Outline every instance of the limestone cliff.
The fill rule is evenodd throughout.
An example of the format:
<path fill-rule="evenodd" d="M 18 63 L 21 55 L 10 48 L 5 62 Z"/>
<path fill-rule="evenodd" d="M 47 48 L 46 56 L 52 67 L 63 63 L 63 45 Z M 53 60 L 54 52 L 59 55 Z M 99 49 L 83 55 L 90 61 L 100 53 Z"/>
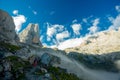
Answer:
<path fill-rule="evenodd" d="M 20 42 L 22 42 L 28 44 L 36 44 L 42 46 L 41 41 L 40 43 L 40 39 L 39 32 L 40 34 L 39 29 L 39 25 L 38 24 L 34 24 L 30 23 L 23 31 L 19 33 Z"/>
<path fill-rule="evenodd" d="M 19 39 L 15 31 L 15 27 L 12 17 L 6 12 L 0 9 L 0 41 L 6 41 L 6 40 L 10 42 L 13 41 L 19 41 Z"/>
<path fill-rule="evenodd" d="M 83 43 L 78 46 L 74 48 L 72 48 L 66 49 L 67 52 L 71 52 L 72 51 L 82 53 L 87 53 L 96 54 L 100 54 L 107 53 L 116 52 L 120 51 L 120 28 L 119 30 L 115 31 L 117 30 L 113 30 L 100 32 L 96 34 L 86 37 Z"/>

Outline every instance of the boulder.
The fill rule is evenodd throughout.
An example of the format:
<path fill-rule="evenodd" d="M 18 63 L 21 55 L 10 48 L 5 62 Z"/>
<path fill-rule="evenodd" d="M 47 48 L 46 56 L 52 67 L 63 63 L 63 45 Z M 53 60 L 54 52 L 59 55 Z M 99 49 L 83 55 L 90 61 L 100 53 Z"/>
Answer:
<path fill-rule="evenodd" d="M 0 41 L 5 41 L 6 40 L 10 42 L 13 41 L 18 41 L 19 39 L 15 31 L 15 26 L 13 20 L 13 18 L 6 12 L 0 9 Z"/>
<path fill-rule="evenodd" d="M 39 25 L 38 24 L 34 24 L 30 23 L 23 31 L 19 33 L 20 42 L 22 42 L 28 44 L 32 44 L 33 45 L 34 44 L 42 46 L 41 41 L 40 43 L 40 39 L 39 32 L 40 34 L 39 29 Z"/>
<path fill-rule="evenodd" d="M 59 57 L 52 55 L 48 53 L 44 53 L 41 57 L 41 63 L 44 64 L 48 66 L 49 65 L 60 64 L 60 60 L 61 61 Z"/>

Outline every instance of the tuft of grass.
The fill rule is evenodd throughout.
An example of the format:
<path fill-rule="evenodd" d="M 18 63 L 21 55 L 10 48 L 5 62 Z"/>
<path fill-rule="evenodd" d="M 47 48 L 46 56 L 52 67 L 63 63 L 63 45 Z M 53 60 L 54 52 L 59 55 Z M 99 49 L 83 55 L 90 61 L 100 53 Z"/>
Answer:
<path fill-rule="evenodd" d="M 68 72 L 64 69 L 57 67 L 49 66 L 48 68 L 48 72 L 49 72 L 52 78 L 52 80 L 81 80 L 83 79 L 79 79 L 76 75 L 70 73 L 66 73 Z"/>
<path fill-rule="evenodd" d="M 27 61 L 22 60 L 20 57 L 16 56 L 9 56 L 5 58 L 5 60 L 9 60 L 11 62 L 13 69 L 15 72 L 21 68 L 25 68 L 31 64 Z"/>
<path fill-rule="evenodd" d="M 11 43 L 0 42 L 0 46 L 5 49 L 11 52 L 14 52 L 21 49 L 21 47 L 18 47 L 20 46 L 9 44 Z"/>

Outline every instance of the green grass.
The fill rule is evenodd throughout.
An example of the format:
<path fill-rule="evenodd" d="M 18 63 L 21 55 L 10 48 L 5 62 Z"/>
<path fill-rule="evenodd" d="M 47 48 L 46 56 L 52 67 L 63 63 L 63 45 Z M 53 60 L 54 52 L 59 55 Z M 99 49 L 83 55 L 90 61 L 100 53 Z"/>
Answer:
<path fill-rule="evenodd" d="M 0 42 L 0 47 L 4 48 L 9 51 L 12 52 L 14 52 L 21 49 L 22 48 L 16 45 L 13 45 L 9 43 Z"/>
<path fill-rule="evenodd" d="M 14 56 L 9 56 L 5 58 L 5 60 L 9 60 L 11 62 L 13 69 L 15 72 L 19 69 L 21 68 L 25 68 L 31 64 L 27 61 L 22 60 L 20 57 Z"/>
<path fill-rule="evenodd" d="M 11 72 L 14 76 L 15 80 L 25 80 L 25 72 L 23 72 L 29 68 L 29 66 L 31 66 L 29 62 L 24 60 L 21 58 L 17 56 L 9 56 L 2 59 L 8 62 L 10 62 L 11 68 Z M 17 78 L 16 76 L 17 73 Z M 22 72 L 21 73 L 21 71 L 22 71 Z"/>
<path fill-rule="evenodd" d="M 66 72 L 66 70 L 58 67 L 54 67 L 50 66 L 48 68 L 48 72 L 49 72 L 52 78 L 52 80 L 81 80 L 83 79 L 79 79 L 76 75 L 69 73 Z"/>

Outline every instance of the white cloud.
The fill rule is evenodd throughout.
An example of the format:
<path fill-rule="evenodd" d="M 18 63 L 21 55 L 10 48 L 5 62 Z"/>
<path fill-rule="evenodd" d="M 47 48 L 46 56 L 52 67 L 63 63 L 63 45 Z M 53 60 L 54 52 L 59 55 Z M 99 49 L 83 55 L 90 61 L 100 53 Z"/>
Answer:
<path fill-rule="evenodd" d="M 112 24 L 114 20 L 115 19 L 111 16 L 109 16 L 108 19 Z"/>
<path fill-rule="evenodd" d="M 18 12 L 18 10 L 14 10 L 13 13 L 14 15 L 18 15 L 19 10 Z"/>
<path fill-rule="evenodd" d="M 86 23 L 87 23 L 87 18 L 83 18 L 82 21 Z"/>
<path fill-rule="evenodd" d="M 50 41 L 51 39 L 52 38 L 57 38 L 55 37 L 56 35 L 56 34 L 64 31 L 64 26 L 62 25 L 56 24 L 52 25 L 48 23 L 47 24 L 47 34 L 46 32 L 47 36 L 47 41 Z"/>
<path fill-rule="evenodd" d="M 118 11 L 116 12 L 120 12 L 120 6 L 116 5 L 118 6 L 115 6 L 115 9 Z"/>
<path fill-rule="evenodd" d="M 74 33 L 77 35 L 81 34 L 80 33 L 81 28 L 82 30 L 81 24 L 76 24 L 76 23 L 70 26 L 72 27 Z"/>
<path fill-rule="evenodd" d="M 93 21 L 93 26 L 97 26 L 99 23 L 99 19 L 98 18 Z"/>
<path fill-rule="evenodd" d="M 16 31 L 19 32 L 21 30 L 22 24 L 26 22 L 26 17 L 23 15 L 16 15 L 18 16 L 13 16 L 13 19 L 16 27 L 15 28 Z"/>
<path fill-rule="evenodd" d="M 51 28 L 48 27 L 47 31 L 47 35 L 50 37 L 52 37 L 56 32 L 57 31 L 55 27 L 51 27 Z"/>
<path fill-rule="evenodd" d="M 57 24 L 53 25 L 50 25 L 48 22 L 47 25 L 47 34 L 50 38 L 51 37 L 58 32 L 63 31 L 64 30 L 64 26 L 62 25 Z"/>
<path fill-rule="evenodd" d="M 72 21 L 72 23 L 76 23 L 77 21 L 77 19 L 76 19 Z"/>
<path fill-rule="evenodd" d="M 99 23 L 99 19 L 98 18 L 94 20 L 92 26 L 89 28 L 87 29 L 91 32 L 88 33 L 92 34 L 96 33 L 98 30 L 98 26 L 97 26 Z"/>
<path fill-rule="evenodd" d="M 57 41 L 61 41 L 65 38 L 68 38 L 70 35 L 68 31 L 64 31 L 61 33 L 56 34 L 56 37 Z"/>
<path fill-rule="evenodd" d="M 73 39 L 69 39 L 63 42 L 59 43 L 58 47 L 57 45 L 58 49 L 63 50 L 67 48 L 70 48 L 78 46 L 83 42 L 83 38 L 77 38 Z"/>
<path fill-rule="evenodd" d="M 83 22 L 88 24 L 88 21 L 94 16 L 92 15 L 86 18 L 83 18 L 82 20 Z"/>
<path fill-rule="evenodd" d="M 120 16 L 119 14 L 116 18 L 111 21 L 112 24 L 109 28 L 109 30 L 113 30 L 111 29 L 117 30 L 120 26 Z"/>
<path fill-rule="evenodd" d="M 34 10 L 32 11 L 34 15 L 37 15 L 37 11 Z"/>

